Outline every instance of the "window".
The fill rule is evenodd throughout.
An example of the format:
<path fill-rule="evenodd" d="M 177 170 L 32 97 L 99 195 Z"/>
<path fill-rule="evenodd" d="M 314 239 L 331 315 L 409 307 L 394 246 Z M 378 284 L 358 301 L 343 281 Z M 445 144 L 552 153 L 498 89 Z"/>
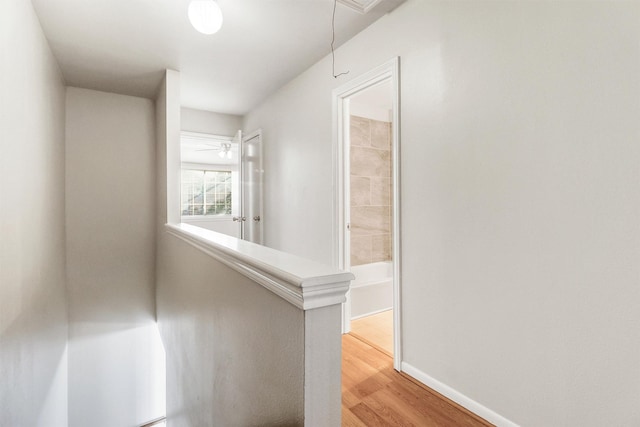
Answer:
<path fill-rule="evenodd" d="M 202 170 L 182 169 L 181 210 L 183 216 L 222 215 L 232 215 L 232 171 Z"/>

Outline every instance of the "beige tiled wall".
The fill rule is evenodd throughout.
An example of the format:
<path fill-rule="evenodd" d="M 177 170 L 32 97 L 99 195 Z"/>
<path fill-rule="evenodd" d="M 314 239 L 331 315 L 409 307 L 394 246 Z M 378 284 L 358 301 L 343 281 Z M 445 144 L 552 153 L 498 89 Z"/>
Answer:
<path fill-rule="evenodd" d="M 350 154 L 351 184 L 351 266 L 391 260 L 391 127 L 390 123 L 355 116 L 351 116 L 350 138 L 351 142 Z"/>

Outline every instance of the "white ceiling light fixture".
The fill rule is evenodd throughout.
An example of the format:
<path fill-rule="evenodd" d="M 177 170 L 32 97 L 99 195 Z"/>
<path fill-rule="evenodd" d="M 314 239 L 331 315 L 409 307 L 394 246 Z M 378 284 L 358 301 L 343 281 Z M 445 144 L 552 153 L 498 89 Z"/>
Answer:
<path fill-rule="evenodd" d="M 223 23 L 223 18 L 221 9 L 215 0 L 192 0 L 188 8 L 188 16 L 191 23 L 195 29 L 201 33 L 209 35 L 213 34 L 219 31 Z"/>
<path fill-rule="evenodd" d="M 231 159 L 232 157 L 231 144 L 229 143 L 222 143 L 220 146 L 220 150 L 218 154 L 220 158 L 222 158 L 226 157 L 227 159 Z"/>

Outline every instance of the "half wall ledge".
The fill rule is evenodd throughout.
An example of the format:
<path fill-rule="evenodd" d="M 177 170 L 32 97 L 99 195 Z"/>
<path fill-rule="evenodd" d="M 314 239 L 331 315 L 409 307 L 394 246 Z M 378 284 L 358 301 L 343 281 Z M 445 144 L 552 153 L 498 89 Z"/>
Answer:
<path fill-rule="evenodd" d="M 168 232 L 256 282 L 300 309 L 309 310 L 343 303 L 350 283 L 354 278 L 352 273 L 343 271 L 300 257 L 209 230 L 182 223 L 165 225 Z"/>

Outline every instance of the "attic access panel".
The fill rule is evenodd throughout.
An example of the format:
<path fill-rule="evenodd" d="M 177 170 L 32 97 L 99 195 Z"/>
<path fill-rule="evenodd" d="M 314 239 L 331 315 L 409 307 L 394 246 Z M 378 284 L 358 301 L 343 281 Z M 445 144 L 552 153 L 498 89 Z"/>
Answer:
<path fill-rule="evenodd" d="M 346 6 L 363 14 L 367 13 L 370 10 L 383 0 L 336 0 L 340 3 Z"/>

